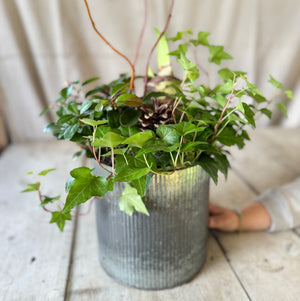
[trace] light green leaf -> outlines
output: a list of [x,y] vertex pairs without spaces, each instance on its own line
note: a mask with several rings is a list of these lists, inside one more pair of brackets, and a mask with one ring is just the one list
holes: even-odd
[[53,171],[57,169],[53,168],[51,169],[47,169],[42,171],[37,174],[43,176],[44,176],[48,174],[48,173]]
[[112,148],[116,147],[116,146],[124,143],[124,141],[126,138],[116,133],[112,132],[107,132],[103,137],[103,138],[96,140],[93,144],[94,146],[103,147],[107,147]]
[[153,132],[149,130],[146,131],[137,133],[132,136],[129,137],[122,143],[127,144],[131,147],[135,147],[142,148],[145,143],[149,140],[155,137]]
[[44,108],[40,114],[40,116],[44,115],[45,114],[52,109],[50,108],[52,107],[46,107],[45,110]]
[[85,118],[80,119],[81,123],[82,121],[83,123],[94,127],[105,124],[109,121],[105,120],[96,120]]
[[291,90],[287,89],[286,88],[285,93],[286,95],[289,99],[294,100],[293,93]]
[[136,189],[132,187],[127,182],[120,198],[119,207],[121,211],[123,211],[130,216],[132,215],[132,214],[135,210],[139,212],[143,213],[149,216],[149,215],[148,211],[143,202],[140,195],[139,196]]
[[214,63],[218,65],[222,64],[221,63],[221,60],[230,59],[232,59],[232,56],[225,52],[223,46],[219,46],[209,45],[209,53],[210,51],[209,61]]
[[279,103],[276,105],[279,110],[283,113],[286,118],[288,117],[287,110],[287,109],[284,103]]
[[92,175],[92,170],[86,167],[80,167],[75,169],[70,172],[71,176],[75,179],[73,183],[69,189],[69,192],[67,196],[66,202],[62,211],[64,213],[68,213],[71,209],[80,204],[85,202],[94,196],[103,196],[108,190],[108,183],[106,178]]
[[189,41],[195,46],[198,46],[200,44],[205,46],[209,46],[210,45],[207,39],[207,37],[211,34],[208,32],[200,32],[199,31],[197,40],[193,40],[193,39]]
[[65,225],[65,221],[67,220],[71,220],[71,214],[69,212],[65,213],[64,213],[60,211],[55,211],[57,212],[52,212],[52,220],[51,218],[50,223],[56,223],[60,230],[63,232],[64,227]]
[[[157,45],[157,58],[159,70],[162,70],[164,67],[172,65],[171,64],[171,62],[169,54],[170,51],[169,50],[168,40],[166,36],[166,34],[163,34],[159,41]],[[156,28],[154,28],[157,38],[160,36],[161,32]]]
[[40,183],[38,181],[37,183],[31,184],[27,184],[27,188],[26,189],[21,191],[21,193],[34,191],[38,191],[39,187],[40,187]]
[[269,81],[271,84],[277,88],[282,89],[283,87],[282,83],[281,83],[274,79],[275,78],[271,75],[269,75],[270,77]]

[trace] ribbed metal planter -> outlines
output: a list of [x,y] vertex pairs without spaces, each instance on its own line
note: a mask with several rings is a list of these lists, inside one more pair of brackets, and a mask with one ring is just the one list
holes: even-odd
[[[177,171],[171,176],[154,175],[145,198],[145,203],[150,216],[135,212],[131,217],[120,211],[118,205],[120,197],[110,197],[106,199],[97,199],[96,204],[96,211],[99,245],[100,262],[106,272],[118,281],[134,287],[153,290],[173,287],[185,283],[197,274],[205,261],[207,232],[209,177],[201,167],[197,166]],[[114,191],[108,194],[117,195],[122,194],[124,183],[116,183]]]

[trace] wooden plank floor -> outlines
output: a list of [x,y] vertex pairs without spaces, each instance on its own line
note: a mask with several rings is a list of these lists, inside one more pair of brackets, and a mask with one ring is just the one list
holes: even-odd
[[[10,146],[0,157],[0,206],[1,210],[0,229],[0,259],[0,300],[55,300],[152,301],[186,300],[190,301],[211,300],[275,300],[300,301],[300,229],[273,234],[263,232],[259,233],[228,234],[215,231],[209,237],[207,258],[204,268],[191,282],[173,289],[158,291],[146,291],[129,288],[119,284],[106,275],[98,261],[98,255],[94,212],[76,219],[68,224],[63,234],[53,225],[48,224],[50,216],[41,210],[36,210],[38,199],[32,194],[18,194],[30,180],[26,172],[32,169],[36,171],[52,167],[67,166],[69,170],[79,163],[69,161],[74,150],[69,144],[60,142],[42,142]],[[233,151],[231,159],[232,167],[226,183],[221,177],[219,186],[211,185],[211,200],[228,207],[238,208],[250,202],[259,194],[271,187],[286,183],[300,175],[300,129],[267,129],[257,131],[252,134],[252,140],[243,151]],[[65,168],[61,168],[47,180],[50,185],[49,192],[61,190],[68,175]],[[57,149],[61,155],[57,155]]]

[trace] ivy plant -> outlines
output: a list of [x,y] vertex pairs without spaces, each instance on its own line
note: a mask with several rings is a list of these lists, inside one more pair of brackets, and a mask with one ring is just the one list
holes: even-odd
[[[100,83],[97,76],[83,82],[73,81],[61,90],[55,106],[57,120],[46,125],[45,132],[51,131],[58,140],[68,140],[77,144],[81,148],[74,156],[85,155],[106,171],[106,176],[98,176],[94,170],[87,167],[80,167],[71,171],[66,186],[67,197],[62,210],[53,212],[51,222],[56,223],[62,231],[66,220],[71,220],[71,210],[93,197],[103,197],[108,191],[112,191],[115,183],[126,182],[119,204],[120,209],[131,216],[136,211],[149,215],[143,200],[152,176],[156,174],[169,175],[180,169],[200,165],[217,185],[219,171],[226,176],[230,165],[228,160],[229,148],[235,146],[241,149],[245,146],[245,141],[249,140],[248,129],[256,127],[256,119],[258,115],[264,115],[271,119],[272,113],[269,108],[270,101],[249,79],[246,72],[238,71],[223,67],[218,69],[219,83],[214,86],[204,84],[205,78],[208,83],[209,74],[199,63],[197,57],[197,49],[207,49],[209,62],[218,66],[225,60],[231,60],[232,56],[225,51],[223,46],[211,44],[208,32],[199,32],[194,36],[191,30],[177,33],[174,37],[168,38],[165,34],[166,26],[163,32],[156,31],[157,37],[158,73],[156,74],[147,66],[147,74],[140,77],[145,79],[145,87],[143,95],[136,95],[134,87],[135,76],[133,67],[131,75],[124,73],[115,80],[108,83]],[[269,81],[277,90],[283,90],[288,98],[293,99],[292,91],[283,89],[283,85],[270,75]],[[175,77],[172,70],[171,57],[181,66],[182,73]],[[42,197],[38,182],[29,185],[25,191],[37,190]],[[43,196],[40,200],[43,206],[57,198]],[[281,102],[277,107],[286,115],[285,105]]]

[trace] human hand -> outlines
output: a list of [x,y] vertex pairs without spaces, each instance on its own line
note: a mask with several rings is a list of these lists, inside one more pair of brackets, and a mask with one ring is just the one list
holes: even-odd
[[222,207],[212,203],[209,203],[209,214],[208,227],[212,229],[215,229],[228,232],[233,232],[238,230],[239,228],[239,217],[236,211]]

